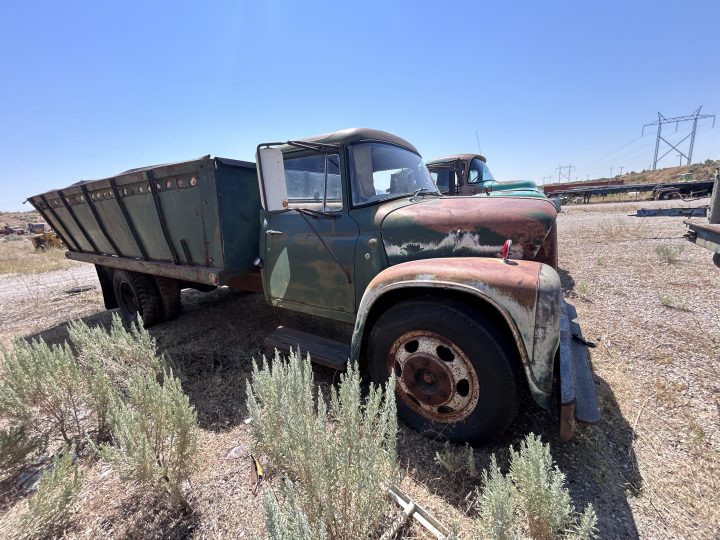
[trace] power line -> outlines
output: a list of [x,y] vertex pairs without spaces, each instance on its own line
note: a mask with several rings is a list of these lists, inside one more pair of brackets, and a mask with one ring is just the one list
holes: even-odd
[[[699,120],[707,118],[713,118],[713,128],[715,124],[715,115],[700,115],[702,105],[689,115],[667,118],[658,111],[658,121],[643,125],[643,135],[645,127],[657,125],[657,134],[652,169],[656,170],[658,162],[674,150],[679,154],[681,166],[682,164],[682,158],[685,157],[688,165],[691,163],[694,144],[697,128],[697,124]],[[692,131],[677,143],[673,144],[662,136],[662,125],[675,123],[677,132],[680,123],[692,121]],[[662,156],[658,157],[661,141],[670,147]],[[689,147],[687,155],[678,148],[680,145],[689,139]]]

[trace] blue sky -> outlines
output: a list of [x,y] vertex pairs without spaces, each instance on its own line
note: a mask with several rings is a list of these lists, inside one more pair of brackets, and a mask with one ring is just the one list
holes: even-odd
[[[83,179],[102,178],[136,166],[187,159],[207,154],[251,160],[258,142],[297,138],[357,125],[384,129],[411,140],[425,157],[477,150],[476,134],[495,177],[541,179],[556,174],[558,164],[575,164],[572,176],[608,176],[610,166],[639,170],[651,166],[654,132],[640,137],[642,124],[656,119],[657,110],[668,116],[688,114],[701,104],[705,113],[720,113],[720,1],[681,2],[391,2],[302,2],[66,1],[0,0],[0,210],[20,210],[25,197]],[[720,118],[714,130],[711,121],[700,122],[693,160],[720,159]],[[676,157],[660,163],[676,164]]]

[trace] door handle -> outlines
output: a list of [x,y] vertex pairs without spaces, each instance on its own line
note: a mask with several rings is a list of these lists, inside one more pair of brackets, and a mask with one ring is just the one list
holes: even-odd
[[266,229],[266,235],[280,235],[285,234],[281,231],[273,230],[272,229],[268,229],[267,231]]

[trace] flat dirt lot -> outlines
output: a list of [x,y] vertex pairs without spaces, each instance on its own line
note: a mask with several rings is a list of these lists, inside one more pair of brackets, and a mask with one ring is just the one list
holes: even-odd
[[[565,445],[557,440],[557,428],[544,412],[527,403],[511,431],[494,444],[476,450],[477,468],[487,467],[492,451],[506,464],[507,448],[531,431],[542,434],[567,479],[577,509],[592,501],[598,514],[600,538],[717,538],[720,525],[720,272],[711,262],[711,253],[684,241],[682,218],[627,218],[635,208],[677,205],[674,201],[567,206],[559,217],[560,269],[567,298],[576,304],[585,337],[598,345],[591,353],[604,417],[599,425],[579,427],[576,437]],[[279,324],[279,313],[266,305],[261,295],[241,295],[222,288],[212,293],[183,292],[184,313],[176,320],[151,329],[161,349],[172,356],[186,369],[185,389],[199,414],[202,466],[191,481],[196,511],[191,517],[179,519],[131,490],[100,462],[88,463],[81,503],[69,538],[139,537],[246,538],[263,533],[259,499],[250,492],[248,462],[225,457],[237,444],[250,448],[249,428],[245,423],[245,381],[249,374],[251,358],[260,357],[263,337]],[[7,348],[15,338],[41,337],[56,343],[65,339],[65,321],[80,317],[92,324],[109,324],[111,315],[104,310],[96,276],[91,266],[72,263],[63,271],[0,275],[0,343]],[[406,476],[402,488],[448,526],[455,523],[471,538],[471,498],[479,479],[448,473],[432,460],[442,444],[400,427],[399,453]],[[11,524],[25,503],[8,478],[0,480],[0,536],[12,534]],[[315,368],[320,385],[332,383],[335,373],[325,368]],[[403,538],[428,538],[420,528],[406,528]],[[684,205],[708,204],[704,199]]]

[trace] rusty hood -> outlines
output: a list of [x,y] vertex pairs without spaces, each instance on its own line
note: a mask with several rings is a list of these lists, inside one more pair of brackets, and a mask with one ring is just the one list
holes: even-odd
[[444,197],[435,199],[428,199],[392,210],[383,219],[381,228],[383,241],[389,264],[393,265],[406,261],[442,257],[474,256],[489,257],[500,257],[501,248],[507,239],[512,239],[511,258],[533,260],[549,232],[554,227],[557,215],[553,205],[548,199],[517,197]]

